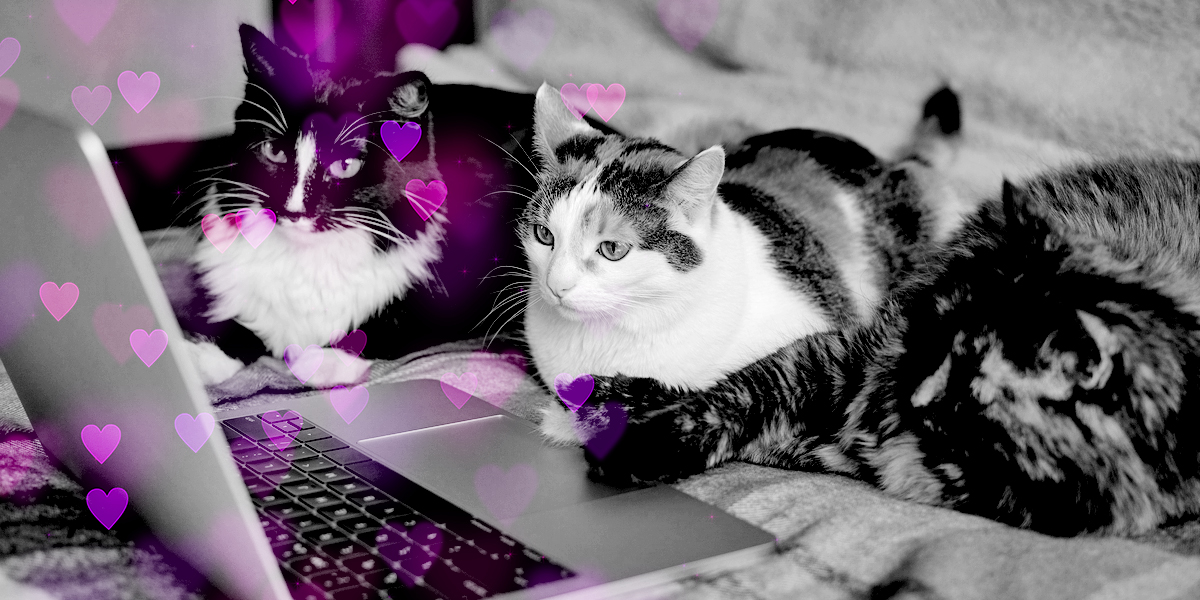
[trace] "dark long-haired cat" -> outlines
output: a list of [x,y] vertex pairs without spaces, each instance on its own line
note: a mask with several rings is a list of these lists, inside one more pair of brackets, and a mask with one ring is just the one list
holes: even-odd
[[[194,294],[172,297],[181,325],[196,338],[189,346],[207,384],[223,380],[263,354],[283,358],[288,347],[329,346],[341,335],[359,328],[366,334],[360,357],[334,361],[328,348],[322,369],[307,382],[319,386],[362,379],[370,359],[391,359],[440,342],[482,336],[486,329],[473,329],[486,318],[504,281],[485,277],[491,269],[520,264],[519,242],[510,224],[521,209],[516,196],[486,193],[523,180],[521,168],[499,166],[488,150],[521,154],[517,138],[528,125],[517,118],[499,122],[507,149],[494,148],[482,138],[492,133],[482,121],[459,106],[449,124],[444,118],[452,105],[472,103],[474,113],[496,112],[496,94],[470,97],[469,86],[433,86],[421,72],[370,74],[333,81],[320,65],[280,47],[251,26],[240,27],[247,76],[245,99],[236,110],[232,154],[199,183],[208,190],[197,211],[186,215],[197,227],[208,213],[230,219],[208,223],[217,240],[233,238],[223,249],[197,233],[192,263]],[[278,221],[262,241],[236,233],[233,220],[240,209],[273,211]],[[380,132],[389,121],[396,130],[419,130],[419,138],[407,153],[394,157]],[[525,100],[508,93],[501,103],[532,106],[532,95]],[[435,129],[434,113],[444,116]],[[438,163],[435,146],[446,156]]]
[[[870,320],[885,295],[936,241],[948,235],[964,210],[961,201],[946,191],[923,157],[952,144],[958,128],[958,99],[946,88],[927,102],[927,116],[911,154],[887,164],[847,138],[809,130],[786,130],[755,137],[732,147],[731,155],[718,145],[689,157],[657,141],[598,132],[570,113],[556,91],[544,84],[537,94],[534,147],[540,159],[539,186],[523,214],[520,229],[532,279],[526,296],[525,333],[533,362],[546,385],[552,388],[560,374],[647,376],[671,387],[702,389],[798,338]],[[554,403],[543,410],[542,430],[553,439],[575,439],[571,412]]]
[[989,202],[884,301],[878,318],[864,325],[804,337],[702,390],[688,390],[647,378],[597,377],[593,395],[580,413],[592,431],[621,436],[603,457],[588,451],[593,477],[626,485],[672,481],[731,460],[843,474],[868,481],[901,498],[949,507],[1052,534],[1142,532],[1174,519],[1200,514],[1200,203],[1200,164],[1170,160],[1120,160],[1050,173],[1016,187],[1006,183],[1001,197]]

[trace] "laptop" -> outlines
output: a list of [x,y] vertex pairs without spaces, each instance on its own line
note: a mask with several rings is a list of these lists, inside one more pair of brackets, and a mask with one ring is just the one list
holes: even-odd
[[[229,597],[247,599],[483,598],[591,598],[620,594],[697,574],[748,565],[773,550],[771,534],[667,486],[625,491],[589,481],[581,449],[545,446],[532,424],[474,396],[457,409],[433,379],[369,386],[369,404],[348,425],[324,393],[235,410],[215,410],[178,340],[182,335],[100,139],[89,129],[75,131],[21,107],[0,130],[0,282],[0,309],[8,312],[6,329],[0,332],[0,357],[45,449],[89,490],[89,518],[107,526],[134,518]],[[143,332],[124,331],[139,317]],[[506,513],[496,509],[498,501],[516,509]]]

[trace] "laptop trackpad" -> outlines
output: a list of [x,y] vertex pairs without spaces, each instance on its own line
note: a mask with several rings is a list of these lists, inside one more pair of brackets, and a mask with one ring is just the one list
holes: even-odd
[[539,435],[522,421],[502,415],[362,440],[359,444],[385,465],[470,512],[498,524],[514,518],[619,494],[622,490],[590,481],[586,475],[587,466],[581,448],[558,448],[545,445]]

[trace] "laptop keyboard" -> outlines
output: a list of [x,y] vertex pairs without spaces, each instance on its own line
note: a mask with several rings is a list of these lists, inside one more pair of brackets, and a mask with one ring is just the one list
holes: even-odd
[[328,432],[297,417],[290,421],[269,412],[271,431],[296,435],[281,451],[264,429],[263,414],[223,420],[223,428],[270,543],[294,598],[304,600],[376,600],[410,598],[436,600],[478,599],[575,576],[572,572],[352,448]]

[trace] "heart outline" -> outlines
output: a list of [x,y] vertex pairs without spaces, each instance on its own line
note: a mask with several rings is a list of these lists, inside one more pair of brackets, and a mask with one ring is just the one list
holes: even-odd
[[86,497],[86,503],[91,513],[107,530],[111,529],[124,513],[128,505],[129,497],[127,491],[120,487],[114,487],[107,493],[98,487],[89,491]]
[[[60,286],[51,281],[47,281],[39,287],[39,296],[44,306],[55,320],[59,322],[73,309],[79,299],[80,291],[77,285],[71,282],[66,282]],[[51,308],[53,303],[55,307]]]
[[[472,396],[478,387],[478,380],[475,374],[470,372],[463,373],[460,377],[452,372],[447,372],[440,379],[441,388],[448,399],[460,410]],[[466,381],[469,376],[469,383]]]
[[626,90],[621,84],[613,83],[606,88],[601,84],[590,84],[587,88],[587,96],[590,106],[596,111],[597,115],[607,123],[621,107],[626,97]]
[[103,464],[115,451],[119,445],[122,435],[119,426],[112,424],[107,424],[102,429],[94,424],[88,424],[82,428],[80,436],[85,448],[97,460],[99,464]]
[[406,185],[405,190],[409,203],[421,218],[425,221],[442,206],[448,193],[448,189],[444,182],[437,180],[432,180],[428,185],[419,179],[412,179]]
[[131,332],[129,339],[130,345],[136,354],[147,367],[151,367],[162,355],[168,344],[168,335],[163,329],[156,329],[152,332],[148,333],[143,329],[138,328]]
[[240,232],[236,224],[236,213],[221,215],[210,213],[203,216],[201,223],[201,228],[207,240],[222,254],[233,244]]
[[[302,349],[296,344],[290,344],[285,348],[284,361],[295,377],[302,383],[306,383],[319,369],[324,359],[324,352],[321,346],[315,344],[311,344]],[[299,352],[299,356],[288,358],[295,352]],[[307,371],[311,366],[311,372]],[[306,376],[301,374],[308,372]],[[292,348],[297,349],[292,352]]]
[[181,413],[174,419],[174,428],[180,439],[196,454],[205,445],[215,429],[215,420],[212,414],[207,412],[201,412],[194,418],[188,413]]
[[111,89],[102,84],[90,90],[85,86],[81,85],[74,88],[71,93],[72,104],[78,112],[89,124],[94,126],[107,110],[111,103],[112,96]]
[[357,385],[352,388],[347,388],[343,385],[339,385],[330,390],[329,395],[331,403],[341,418],[349,425],[363,412],[369,403],[369,392],[363,385]]
[[153,99],[161,88],[161,80],[158,74],[152,71],[143,72],[140,77],[132,70],[127,70],[118,75],[118,88],[125,101],[139,114]]

